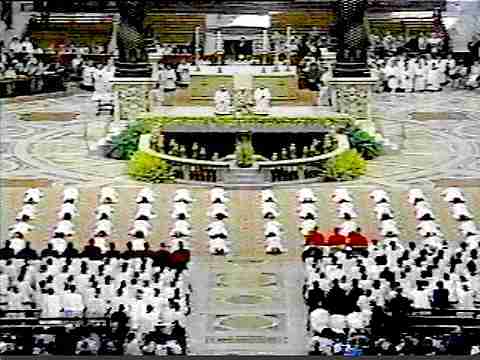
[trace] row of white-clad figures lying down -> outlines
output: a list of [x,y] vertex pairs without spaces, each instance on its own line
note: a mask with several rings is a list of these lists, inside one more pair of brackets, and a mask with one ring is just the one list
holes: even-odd
[[278,208],[278,201],[273,191],[268,189],[262,191],[260,195],[261,197],[262,214],[265,221],[264,225],[265,247],[265,253],[273,255],[278,255],[287,252],[287,250],[284,246],[282,237],[284,233],[282,224],[277,220],[280,215],[280,211]]
[[209,192],[209,199],[210,203],[207,215],[209,219],[209,223],[206,229],[209,240],[209,250],[210,254],[223,256],[230,253],[231,241],[226,223],[225,222],[229,217],[229,211],[227,205],[230,200],[226,191],[221,187],[214,187]]

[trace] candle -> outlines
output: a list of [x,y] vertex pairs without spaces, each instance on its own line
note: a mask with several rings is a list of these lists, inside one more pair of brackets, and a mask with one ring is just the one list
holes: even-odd
[[216,41],[217,52],[222,52],[223,50],[223,44],[222,35],[221,31],[217,31],[217,43]]
[[264,53],[268,53],[269,51],[268,30],[264,29],[266,30],[263,30],[263,51]]
[[198,25],[195,29],[195,47],[198,49],[200,46],[200,28]]

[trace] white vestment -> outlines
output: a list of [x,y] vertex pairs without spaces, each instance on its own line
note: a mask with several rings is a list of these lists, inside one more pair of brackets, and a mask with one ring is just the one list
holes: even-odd
[[254,94],[255,102],[255,113],[260,114],[268,114],[270,111],[271,94],[269,89],[265,88],[259,88],[257,89],[256,89]]
[[231,97],[230,93],[226,90],[224,90],[220,89],[215,92],[214,100],[215,104],[215,113],[220,115],[225,114],[230,114],[231,112]]

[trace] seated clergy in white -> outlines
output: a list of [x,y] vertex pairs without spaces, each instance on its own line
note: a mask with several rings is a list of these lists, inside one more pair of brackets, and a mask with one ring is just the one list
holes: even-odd
[[265,220],[266,219],[273,219],[277,218],[280,214],[277,207],[275,203],[267,202],[266,203],[262,203],[262,214]]
[[312,189],[308,188],[301,188],[297,193],[297,197],[299,202],[302,203],[312,203],[316,202],[317,199]]
[[419,202],[427,200],[421,189],[410,189],[408,195],[408,202],[412,205],[414,205]]
[[210,190],[210,199],[212,204],[218,203],[223,204],[229,201],[226,195],[226,194],[225,190],[221,187],[214,187],[214,188]]
[[273,191],[268,189],[266,190],[262,190],[261,195],[262,202],[268,202],[277,203],[277,200]]
[[435,217],[432,210],[426,202],[422,201],[415,206],[415,215],[417,220],[424,220],[428,221],[428,220],[432,221],[435,220]]
[[152,228],[151,224],[147,221],[143,220],[135,220],[131,229],[129,232],[129,235],[137,237],[141,237],[146,238],[148,237]]
[[176,202],[173,206],[173,210],[171,216],[172,219],[178,219],[182,220],[189,219],[190,217],[190,212],[189,207],[186,203],[180,202]]
[[271,93],[269,89],[264,87],[262,84],[260,87],[256,89],[254,94],[255,104],[255,113],[263,115],[264,114],[269,114],[271,109]]
[[344,222],[339,226],[340,231],[339,232],[340,235],[347,236],[352,232],[357,232],[359,228],[358,224],[354,221],[352,220],[348,220]]
[[141,189],[137,196],[136,201],[137,204],[144,203],[153,203],[155,199],[154,193],[150,188],[146,187],[145,187]]
[[387,237],[397,237],[400,233],[397,226],[396,222],[393,220],[384,220],[386,221],[382,221],[380,225],[380,229],[382,236]]
[[100,200],[99,200],[101,204],[113,204],[118,202],[118,194],[116,190],[114,188],[110,187],[103,187],[100,192]]
[[27,234],[29,232],[34,229],[34,227],[26,222],[22,221],[19,221],[9,227],[9,236],[12,237],[19,237],[24,238]]
[[315,230],[316,225],[317,227],[317,223],[315,220],[307,219],[308,220],[303,220],[299,228],[301,232],[304,236],[308,235],[311,231]]
[[320,308],[317,309],[311,312],[310,317],[310,321],[312,329],[316,332],[321,333],[326,327],[328,329],[330,316],[327,310]]
[[40,189],[36,188],[31,188],[27,190],[26,191],[24,195],[24,203],[29,204],[38,204],[43,196],[43,194]]
[[176,203],[178,202],[182,202],[188,204],[192,203],[193,201],[193,199],[191,197],[190,191],[186,189],[178,189],[175,193],[173,201]]
[[228,211],[227,207],[223,204],[215,203],[210,206],[210,207],[207,214],[210,218],[215,219],[222,219],[230,217]]
[[25,204],[19,212],[16,217],[16,221],[22,221],[27,222],[35,218],[36,210],[35,206],[31,204]]
[[433,221],[421,221],[417,226],[417,232],[423,237],[440,236],[441,238],[442,234],[438,225],[438,224]]
[[81,315],[81,314],[85,308],[82,297],[79,293],[76,292],[76,287],[72,284],[69,291],[64,292],[61,301],[65,316],[68,317]]
[[48,241],[48,243],[52,244],[53,250],[57,251],[59,254],[63,254],[67,247],[67,243],[65,239],[62,237],[53,237]]
[[480,235],[480,232],[477,227],[474,221],[466,221],[465,222],[461,222],[459,225],[459,230],[463,236],[468,237],[466,236],[476,235]]
[[156,216],[153,212],[152,208],[153,208],[151,204],[149,203],[140,203],[139,205],[138,203],[137,211],[135,216],[135,220],[141,220],[148,221],[151,219],[155,218]]
[[385,190],[379,189],[375,189],[377,190],[373,190],[369,195],[371,199],[373,199],[376,204],[385,203],[390,203],[390,199],[388,195]]
[[347,189],[337,188],[331,196],[333,201],[336,203],[348,202],[352,202],[352,199]]
[[58,220],[66,220],[71,221],[77,214],[77,209],[75,205],[71,203],[63,203],[60,209],[57,214]]
[[318,216],[317,208],[312,204],[307,203],[305,204],[301,204],[298,210],[299,216],[300,219],[305,220],[309,219],[311,220],[315,220]]
[[453,187],[449,187],[441,192],[441,194],[446,202],[453,203],[465,203],[465,198],[463,193],[459,188]]
[[353,218],[357,218],[358,216],[357,212],[356,212],[352,203],[345,202],[338,204],[337,211],[337,216],[344,219],[349,220]]
[[96,222],[93,235],[94,237],[98,236],[99,237],[107,237],[111,235],[112,234],[113,226],[111,221],[109,220],[100,220]]
[[215,255],[225,255],[229,253],[229,250],[224,239],[220,237],[209,238],[209,250],[210,254]]
[[231,114],[231,96],[229,92],[223,84],[215,93],[214,97],[215,107],[215,113],[218,115],[226,115]]
[[107,204],[100,204],[95,211],[96,216],[96,220],[111,220],[114,212],[114,210],[112,206]]
[[465,221],[472,220],[473,216],[464,203],[454,203],[451,208],[452,214],[454,218],[458,221]]
[[393,212],[389,203],[380,203],[375,206],[374,211],[376,215],[377,220],[380,221],[389,220],[394,218],[394,216]]
[[76,203],[79,197],[79,192],[77,188],[71,187],[67,187],[69,188],[64,189],[63,196],[63,203],[69,203],[73,204]]
[[75,233],[74,229],[74,225],[71,221],[67,220],[61,220],[56,226],[54,230],[54,236],[62,236],[66,237],[73,236]]
[[280,236],[267,236],[265,239],[265,247],[266,247],[265,251],[267,254],[271,254],[275,255],[276,254],[280,254],[286,252],[286,251],[282,244],[282,240],[281,240]]

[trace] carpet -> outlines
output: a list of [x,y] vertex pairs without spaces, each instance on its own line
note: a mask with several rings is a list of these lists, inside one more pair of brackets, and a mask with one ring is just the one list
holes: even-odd
[[432,180],[432,181],[435,185],[435,187],[458,187],[462,188],[469,187],[480,187],[480,178],[467,178],[463,179],[445,178],[446,179],[442,179]]
[[449,120],[459,120],[464,119],[467,117],[464,113],[460,112],[413,112],[411,115],[413,120],[422,121],[428,121]]
[[40,179],[18,178],[14,178],[4,179],[0,178],[0,187],[2,188],[11,187],[30,188],[34,188],[49,187],[53,182],[52,180],[44,179]]
[[77,112],[46,112],[34,111],[32,112],[18,112],[17,114],[20,120],[27,121],[33,121],[37,122],[44,121],[57,121],[61,122],[74,120],[81,114]]

